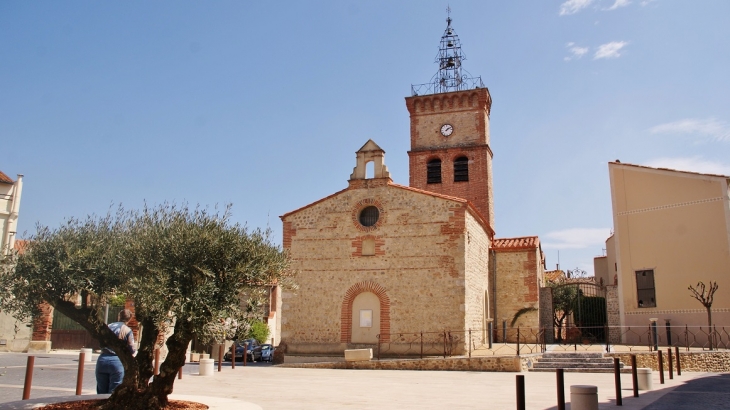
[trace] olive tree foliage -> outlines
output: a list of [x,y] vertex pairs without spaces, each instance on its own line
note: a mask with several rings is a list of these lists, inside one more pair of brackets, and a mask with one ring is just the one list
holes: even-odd
[[[120,210],[102,217],[91,216],[84,219],[71,219],[57,229],[39,227],[23,254],[12,254],[3,260],[0,281],[0,307],[26,319],[36,313],[38,305],[44,301],[83,326],[94,337],[117,353],[125,368],[125,379],[105,404],[105,408],[135,408],[129,403],[137,403],[138,408],[159,408],[165,405],[179,368],[184,365],[186,349],[193,336],[204,342],[248,331],[248,324],[254,320],[252,313],[242,307],[248,302],[242,298],[261,293],[266,286],[274,283],[293,286],[286,255],[269,241],[269,231],[250,231],[244,226],[230,223],[230,205],[222,211],[210,211],[199,207],[192,209],[185,205],[166,204],[137,211]],[[141,330],[139,353],[134,357],[104,323],[102,312],[108,300],[123,295],[134,302],[135,316]],[[153,377],[152,361],[158,334],[169,329],[175,332],[165,341],[169,352],[157,375]]]

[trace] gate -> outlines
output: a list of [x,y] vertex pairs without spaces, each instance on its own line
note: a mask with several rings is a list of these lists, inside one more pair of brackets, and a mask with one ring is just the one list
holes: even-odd
[[[66,349],[73,350],[83,348],[83,347],[97,349],[100,347],[99,342],[92,337],[84,328],[54,308],[51,336],[51,344],[54,349]],[[118,313],[125,307],[109,306],[109,322],[115,321]]]
[[556,343],[593,343],[606,341],[607,312],[606,297],[606,288],[591,281],[578,281],[552,286],[552,308]]

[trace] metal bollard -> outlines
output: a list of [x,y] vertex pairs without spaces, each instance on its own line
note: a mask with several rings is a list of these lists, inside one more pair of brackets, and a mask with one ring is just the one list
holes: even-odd
[[79,353],[79,362],[77,374],[77,379],[75,395],[80,395],[82,394],[83,378],[84,372],[85,354],[86,353],[83,352]]
[[675,346],[676,361],[677,367],[677,375],[680,376],[681,376],[681,365],[679,347],[677,346]]
[[664,378],[663,359],[663,355],[661,350],[657,350],[658,358],[658,368],[660,379],[660,384],[664,384]]
[[247,360],[247,356],[248,344],[246,343],[244,343],[243,358],[243,366],[246,366]]
[[564,369],[558,368],[556,370],[557,392],[557,410],[565,410],[565,403],[564,380]]
[[182,379],[183,373],[183,369],[181,366],[178,371],[178,379]]
[[620,366],[620,362],[619,358],[614,358],[614,372],[615,380],[616,402],[616,406],[622,406],[622,394],[621,389]]
[[671,347],[669,348],[668,349],[668,371],[670,381],[672,378],[673,380],[673,362],[672,351]]
[[160,375],[159,374],[160,356],[160,352],[158,348],[154,349],[154,376]]
[[218,348],[218,372],[221,372],[222,368],[223,356],[223,346],[225,345],[219,345]]
[[636,355],[632,354],[631,357],[632,374],[633,390],[633,396],[635,397],[639,397],[638,379],[637,368],[637,362]]
[[525,391],[525,384],[524,375],[516,375],[516,403],[517,401],[516,410],[526,410]]
[[34,361],[35,357],[33,356],[28,356],[27,361],[25,378],[22,397],[22,400],[27,400],[30,398],[30,394],[32,381]]
[[235,369],[236,356],[236,342],[235,340],[231,346],[231,368],[234,369]]

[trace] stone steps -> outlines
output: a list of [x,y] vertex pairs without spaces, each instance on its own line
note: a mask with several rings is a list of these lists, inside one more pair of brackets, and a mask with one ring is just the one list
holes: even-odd
[[[602,353],[596,352],[582,352],[578,353],[562,352],[555,352],[557,353],[547,352],[534,363],[530,371],[543,372],[554,372],[556,369],[561,368],[568,372],[612,373],[614,371],[613,364],[613,359],[604,357]],[[623,368],[623,363],[620,367]]]

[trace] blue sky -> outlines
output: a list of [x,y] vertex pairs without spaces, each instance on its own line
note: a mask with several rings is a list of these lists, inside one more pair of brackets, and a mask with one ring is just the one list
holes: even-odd
[[396,183],[408,185],[409,119],[404,100],[412,85],[427,82],[437,70],[434,59],[445,24],[447,3],[467,59],[463,66],[473,75],[480,75],[492,94],[491,139],[494,156],[495,227],[498,237],[540,235],[549,269],[560,260],[561,267],[592,270],[592,258],[601,254],[612,224],[607,162],[618,159],[624,162],[730,175],[730,94],[729,2],[724,0],[682,1],[678,0],[458,1],[337,1],[242,2],[238,1],[0,2],[0,169],[12,177],[19,173],[26,175],[18,230],[32,232],[36,223],[57,226],[67,217],[106,212],[112,203],[132,207],[169,201],[208,205],[233,203],[233,219],[255,227],[272,227],[277,244],[281,237],[280,215],[344,188],[355,163],[355,151],[370,137],[386,150],[386,162]]

